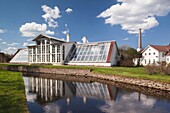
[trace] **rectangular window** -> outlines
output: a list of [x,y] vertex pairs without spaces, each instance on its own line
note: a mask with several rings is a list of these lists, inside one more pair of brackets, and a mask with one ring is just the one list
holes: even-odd
[[65,46],[63,46],[62,50],[63,48],[63,61],[65,58]]
[[149,65],[151,63],[149,58]]
[[55,54],[52,54],[52,62],[55,62],[55,58],[56,58]]
[[164,55],[166,54],[162,53],[162,57],[166,56]]

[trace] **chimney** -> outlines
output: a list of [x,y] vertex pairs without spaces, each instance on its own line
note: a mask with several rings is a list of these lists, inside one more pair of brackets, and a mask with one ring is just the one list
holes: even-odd
[[87,42],[87,37],[85,35],[82,39],[83,44],[87,43],[88,41]]
[[137,52],[140,52],[142,49],[142,37],[141,28],[139,29],[138,38],[138,45]]
[[66,42],[70,42],[70,34],[66,34]]

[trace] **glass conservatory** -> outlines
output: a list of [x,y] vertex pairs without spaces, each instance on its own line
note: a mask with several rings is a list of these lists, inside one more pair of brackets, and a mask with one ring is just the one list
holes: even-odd
[[[116,41],[112,41],[94,42],[89,42],[78,44],[75,42],[71,42],[56,38],[44,35],[40,35],[34,39],[32,40],[36,43],[31,45],[30,46],[29,44],[28,49],[20,49],[11,61],[11,63],[19,63],[26,62],[30,64],[39,63],[46,63],[56,65],[60,64],[69,65],[87,65],[106,66],[111,66],[116,65],[119,59],[119,55],[117,47]],[[69,39],[71,38],[66,37]]]

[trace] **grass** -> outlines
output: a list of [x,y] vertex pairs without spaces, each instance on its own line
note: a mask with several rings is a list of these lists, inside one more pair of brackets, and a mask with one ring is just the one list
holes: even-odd
[[8,71],[0,70],[0,113],[23,113],[27,112],[26,99],[25,95],[25,91],[24,84],[22,76],[20,72],[12,72]]
[[157,74],[153,75],[150,75],[146,73],[144,67],[113,67],[111,68],[97,68],[93,69],[93,72],[104,74],[113,75],[121,76],[126,77],[136,78],[139,79],[150,80],[160,82],[170,83],[170,76],[166,75],[161,75]]
[[[150,75],[146,73],[144,67],[103,67],[87,66],[73,66],[63,65],[59,66],[47,65],[41,65],[37,66],[33,65],[25,65],[24,66],[28,66],[32,66],[46,68],[56,68],[73,69],[91,69],[92,71],[93,72],[102,74],[115,75],[119,76],[135,78],[140,79],[142,79],[156,81],[161,82],[170,83],[170,76],[166,75],[154,74],[156,75]],[[0,64],[0,66],[22,66],[23,65],[17,64]]]

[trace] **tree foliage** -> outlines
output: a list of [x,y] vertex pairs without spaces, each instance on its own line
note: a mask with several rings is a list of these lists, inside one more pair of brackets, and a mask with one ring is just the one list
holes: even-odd
[[120,60],[120,65],[123,66],[134,66],[133,59],[134,58],[139,58],[139,53],[136,51],[137,50],[127,45],[124,45],[119,48],[120,58],[121,62]]

